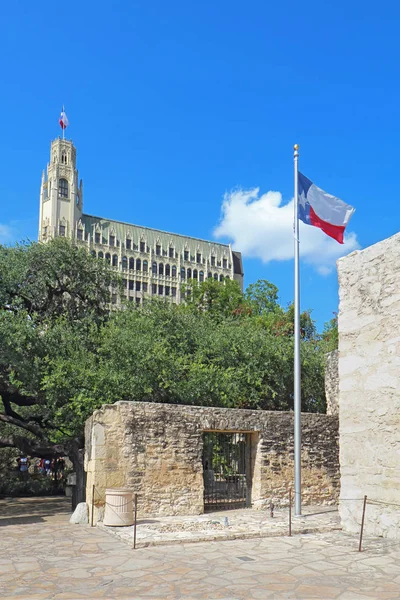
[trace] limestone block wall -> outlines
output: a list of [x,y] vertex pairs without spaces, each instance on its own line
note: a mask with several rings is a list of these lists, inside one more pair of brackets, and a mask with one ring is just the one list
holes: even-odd
[[[198,514],[204,513],[203,498],[203,432],[208,431],[249,432],[251,442],[251,482],[250,499],[253,506],[260,507],[272,501],[276,504],[287,503],[287,489],[293,485],[293,413],[244,410],[134,402],[119,402],[113,405],[106,405],[96,411],[86,424],[85,468],[87,473],[87,503],[91,506],[94,485],[94,521],[98,520],[103,506],[106,487],[128,487],[138,494],[139,516]],[[319,414],[302,414],[302,433],[303,451],[302,456],[304,503],[334,503],[339,495],[338,417]]]
[[390,504],[400,504],[400,233],[392,237],[362,251],[356,252],[338,261],[338,269],[340,290],[339,325],[339,407],[341,486],[340,515],[344,529],[353,532],[358,531],[361,518],[361,501],[352,499],[361,499],[365,494],[369,499],[387,503],[366,507],[366,532],[378,536],[400,538],[400,508]]
[[334,350],[326,355],[325,376],[326,411],[328,415],[338,415],[339,409],[339,385],[338,362],[338,350]]

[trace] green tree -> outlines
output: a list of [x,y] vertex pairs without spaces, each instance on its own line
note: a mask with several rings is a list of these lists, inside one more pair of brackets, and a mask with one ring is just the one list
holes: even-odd
[[[81,359],[90,359],[95,349],[95,331],[99,331],[108,317],[110,296],[110,290],[119,288],[120,280],[104,262],[94,259],[85,248],[76,246],[64,238],[59,238],[46,244],[24,244],[13,247],[0,246],[0,375],[0,394],[3,410],[0,414],[0,447],[16,447],[23,453],[42,457],[67,454],[76,461],[78,451],[82,446],[82,428],[59,418],[59,411],[68,394],[49,394],[47,388],[49,381],[56,376],[52,371],[54,356],[68,357],[71,371],[73,361],[78,368],[77,350],[81,351]],[[71,372],[70,383],[75,375]]]

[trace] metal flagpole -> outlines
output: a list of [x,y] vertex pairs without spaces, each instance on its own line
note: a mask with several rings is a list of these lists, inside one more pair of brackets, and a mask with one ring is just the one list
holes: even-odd
[[[62,130],[62,138],[64,141],[65,132],[65,128],[63,125]],[[65,110],[64,112],[64,105],[62,108],[62,112],[64,115]],[[64,123],[63,124],[64,126]]]
[[294,442],[295,498],[295,516],[301,515],[301,381],[300,358],[300,292],[299,269],[299,229],[298,206],[298,167],[299,145],[295,143],[294,148]]

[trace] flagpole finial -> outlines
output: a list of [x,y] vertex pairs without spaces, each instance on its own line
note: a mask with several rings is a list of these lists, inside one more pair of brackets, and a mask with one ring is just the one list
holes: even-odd
[[294,144],[294,151],[297,152],[299,151],[299,144]]

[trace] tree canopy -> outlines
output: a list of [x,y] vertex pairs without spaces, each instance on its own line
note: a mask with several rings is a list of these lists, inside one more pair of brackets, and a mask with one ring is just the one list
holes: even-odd
[[[276,410],[293,409],[293,306],[283,307],[279,304],[277,287],[265,280],[251,284],[243,294],[235,281],[189,281],[181,288],[187,302],[178,306],[162,300],[149,300],[139,307],[127,302],[119,311],[110,311],[111,292],[122,294],[120,277],[104,261],[92,257],[87,250],[60,237],[46,244],[26,244],[0,248],[0,391],[3,409],[0,413],[0,447],[17,447],[22,452],[35,456],[68,454],[82,445],[83,425],[86,418],[101,404],[129,400]],[[325,408],[324,379],[324,353],[335,344],[334,322],[327,326],[323,335],[318,335],[309,311],[301,314],[302,410],[323,412]]]

